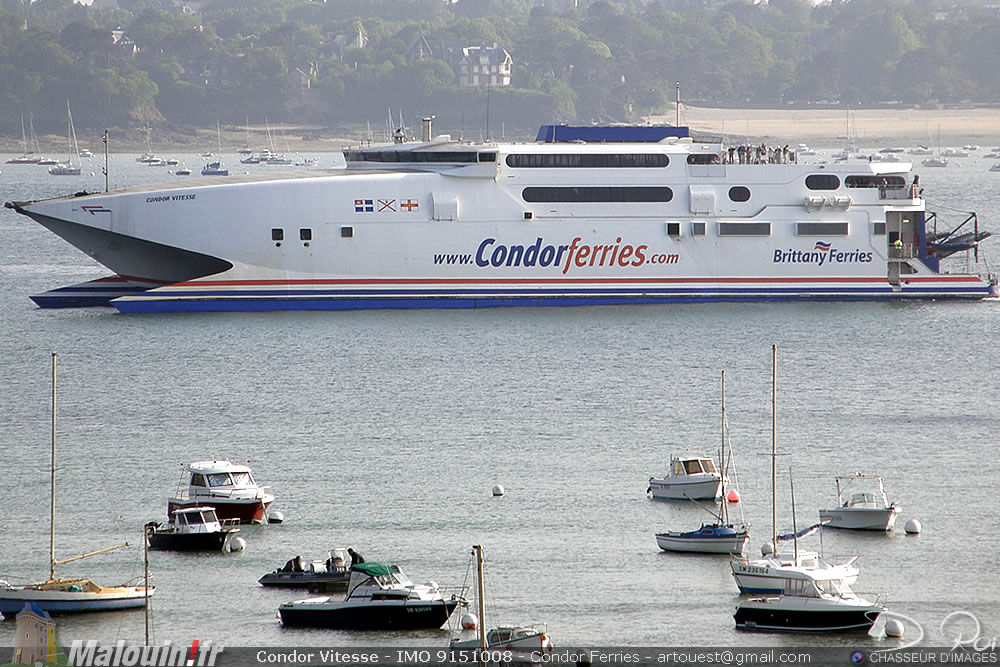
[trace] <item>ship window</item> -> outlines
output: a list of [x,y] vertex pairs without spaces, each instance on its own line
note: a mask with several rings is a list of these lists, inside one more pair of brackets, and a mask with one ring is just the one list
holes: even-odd
[[719,236],[766,236],[770,235],[770,223],[747,223],[719,222]]
[[529,211],[525,211],[523,214],[523,219],[526,220],[531,220],[533,217],[533,213]]
[[349,151],[344,151],[345,161],[350,162],[364,161],[371,162],[396,163],[474,163],[479,161],[479,153],[471,151],[414,151],[389,149],[391,150]]
[[204,523],[203,518],[200,512],[192,512],[187,514],[186,514],[188,521],[186,522],[190,525],[196,525]]
[[610,202],[668,202],[672,200],[673,194],[671,189],[667,187],[619,187],[528,187],[523,189],[522,194],[523,199],[528,202],[585,202],[589,203]]
[[717,164],[721,161],[719,155],[715,154],[689,154],[687,157],[687,163],[690,165],[696,165]]
[[283,241],[283,229],[279,228],[271,228],[271,241]]
[[669,236],[681,236],[680,223],[678,222],[665,222],[666,234]]
[[873,235],[881,236],[886,235],[886,222],[874,222],[873,225]]
[[887,189],[896,190],[903,189],[906,185],[906,179],[898,175],[882,176],[867,174],[863,175],[851,175],[846,177],[844,181],[845,186],[849,188],[873,188],[880,187],[884,184]]
[[205,479],[204,475],[199,473],[192,474],[191,483],[192,486],[197,486],[204,487],[208,486]]
[[341,229],[341,238],[353,238],[353,227],[349,226],[342,226]]
[[478,155],[478,160],[480,163],[487,162],[496,162],[497,158],[497,153],[493,152],[479,152]]
[[298,231],[300,231],[300,240],[304,241],[308,241],[312,240],[312,230],[309,228],[302,228]]
[[233,485],[238,486],[250,486],[254,483],[248,472],[233,472],[232,475],[233,481]]
[[800,222],[796,224],[796,235],[801,236],[827,236],[832,235],[847,236],[849,232],[849,224],[846,222]]
[[811,190],[837,190],[840,186],[840,180],[835,174],[812,174],[806,177],[806,186]]
[[506,164],[510,167],[521,168],[660,168],[668,166],[669,158],[666,154],[646,153],[608,154],[566,154],[560,153],[526,154],[515,153],[506,155]]
[[745,202],[749,200],[751,195],[750,190],[744,186],[735,186],[729,189],[729,197],[732,202]]
[[706,222],[691,222],[691,236],[704,236],[706,233]]

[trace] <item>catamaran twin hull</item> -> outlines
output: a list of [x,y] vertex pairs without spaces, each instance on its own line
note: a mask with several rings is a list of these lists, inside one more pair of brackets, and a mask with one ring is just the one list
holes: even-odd
[[[114,276],[54,290],[32,298],[42,307],[112,305],[124,312],[466,307],[820,299],[981,298],[996,294],[993,277],[941,271],[936,237],[925,228],[923,200],[906,179],[909,165],[718,164],[725,155],[721,145],[696,145],[687,140],[641,144],[575,144],[551,143],[472,146],[438,140],[349,153],[347,170],[224,177],[7,205],[35,220],[110,269]],[[989,235],[977,231],[967,249]]]

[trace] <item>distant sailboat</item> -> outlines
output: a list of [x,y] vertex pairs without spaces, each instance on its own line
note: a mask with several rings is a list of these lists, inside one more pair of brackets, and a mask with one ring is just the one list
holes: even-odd
[[77,176],[81,174],[81,168],[78,164],[74,164],[74,158],[79,159],[79,151],[70,109],[69,102],[67,99],[68,128],[67,137],[69,154],[65,163],[60,162],[50,167],[48,171],[50,175],[63,176]]
[[144,586],[127,585],[112,587],[101,586],[88,579],[55,579],[55,566],[124,547],[127,543],[106,548],[78,556],[57,560],[55,556],[55,474],[56,428],[56,384],[57,354],[52,352],[52,385],[51,404],[52,418],[50,480],[51,480],[49,577],[47,581],[20,586],[0,583],[0,614],[15,614],[23,609],[26,603],[32,603],[45,612],[54,613],[74,613],[143,607],[155,589]]
[[7,164],[37,164],[41,158],[35,153],[29,152],[28,147],[27,138],[25,130],[24,119],[23,114],[21,117],[22,139],[23,152],[21,156],[11,158],[6,161]]

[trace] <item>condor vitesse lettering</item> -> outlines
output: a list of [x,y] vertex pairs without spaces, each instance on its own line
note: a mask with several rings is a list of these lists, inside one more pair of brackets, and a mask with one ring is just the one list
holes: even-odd
[[611,244],[582,244],[582,237],[576,237],[568,244],[547,244],[539,236],[533,244],[527,245],[498,243],[496,238],[485,238],[478,247],[474,260],[478,267],[557,267],[565,274],[575,267],[637,267],[647,264],[676,264],[679,260],[678,254],[650,253],[647,244],[635,245],[623,242],[622,237],[618,237]]

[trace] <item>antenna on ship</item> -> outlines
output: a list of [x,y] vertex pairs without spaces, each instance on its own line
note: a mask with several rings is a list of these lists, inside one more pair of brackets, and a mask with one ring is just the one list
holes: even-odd
[[678,127],[680,126],[679,120],[680,106],[680,82],[675,80],[675,91],[676,95],[675,108],[675,126]]
[[102,140],[104,144],[104,150],[105,164],[102,170],[105,177],[105,192],[109,192],[109,131],[105,129]]

